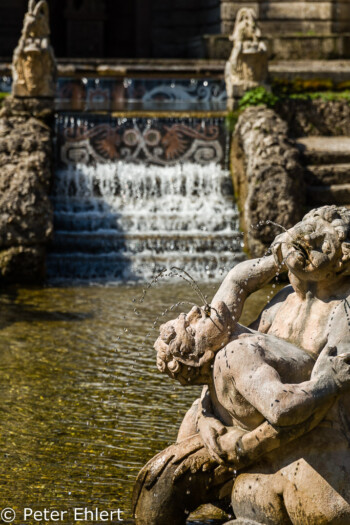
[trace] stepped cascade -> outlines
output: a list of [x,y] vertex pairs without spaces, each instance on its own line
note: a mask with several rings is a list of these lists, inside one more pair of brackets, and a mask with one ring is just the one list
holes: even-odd
[[117,161],[89,165],[83,164],[69,165],[56,171],[52,197],[55,213],[55,236],[49,259],[49,273],[51,277],[91,279],[123,279],[148,278],[165,267],[178,266],[188,269],[195,278],[217,277],[242,258],[241,238],[238,232],[238,214],[233,201],[233,192],[229,172],[214,162],[203,165],[190,162],[173,166],[158,166]]

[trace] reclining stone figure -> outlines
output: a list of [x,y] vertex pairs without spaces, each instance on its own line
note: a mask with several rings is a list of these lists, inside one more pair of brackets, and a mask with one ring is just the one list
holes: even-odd
[[[350,382],[349,354],[350,332],[349,274],[350,268],[350,212],[344,208],[328,206],[310,212],[293,228],[277,237],[272,246],[273,256],[242,263],[231,270],[213,299],[210,318],[202,308],[195,308],[162,326],[160,336],[156,343],[158,368],[184,385],[205,384],[201,399],[196,401],[185,417],[179,432],[177,442],[151,460],[140,472],[134,494],[136,524],[143,525],[184,524],[189,513],[205,502],[225,506],[230,498],[237,523],[318,525],[350,523],[350,456],[349,452],[350,432],[349,388]],[[238,323],[246,297],[269,281],[281,267],[287,268],[291,285],[281,290],[265,308],[257,321],[248,328]]]

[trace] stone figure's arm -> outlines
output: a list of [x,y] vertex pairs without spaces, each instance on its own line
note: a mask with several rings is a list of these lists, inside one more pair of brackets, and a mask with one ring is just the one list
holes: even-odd
[[265,361],[262,349],[257,345],[248,345],[245,352],[237,351],[237,347],[233,349],[231,355],[235,368],[235,387],[247,401],[259,411],[271,424],[279,427],[297,425],[307,420],[311,417],[330,400],[336,398],[341,392],[350,388],[350,354],[335,355],[338,350],[328,346],[322,351],[315,365],[315,370],[312,374],[311,379],[298,384],[283,384],[277,371]]
[[209,387],[204,387],[199,403],[196,424],[198,432],[202,439],[204,444],[212,458],[219,463],[223,462],[222,457],[223,453],[218,438],[227,432],[227,428],[214,414]]
[[279,427],[266,421],[250,432],[241,433],[241,435],[237,435],[237,430],[234,428],[218,438],[218,444],[220,448],[224,453],[224,457],[229,463],[233,463],[237,469],[247,467],[266,454],[287,444],[315,428],[324,418],[327,414],[332,406],[335,398],[330,398],[325,400],[319,404],[317,411],[308,419],[296,425]]
[[246,298],[252,293],[261,288],[271,280],[275,276],[277,269],[276,262],[274,256],[264,257],[264,258],[248,260],[241,263],[236,266],[228,273],[214,297],[212,303],[223,301],[228,307],[230,311],[236,320],[240,318]]
[[[256,362],[256,374],[252,374],[252,370],[245,370],[250,375],[248,384],[253,393],[247,395],[247,388],[241,384],[247,377],[242,376],[242,382],[235,380],[237,389],[245,392],[244,396],[268,419],[254,429],[239,436],[234,428],[218,438],[218,446],[223,452],[223,456],[226,460],[235,464],[236,468],[242,468],[249,465],[269,452],[283,446],[315,428],[324,418],[341,392],[350,388],[350,354],[337,354],[337,348],[327,346],[321,354],[315,365],[311,380],[297,385],[281,383],[277,373],[272,373],[268,368],[260,369]],[[260,386],[260,397],[254,389],[255,380]]]

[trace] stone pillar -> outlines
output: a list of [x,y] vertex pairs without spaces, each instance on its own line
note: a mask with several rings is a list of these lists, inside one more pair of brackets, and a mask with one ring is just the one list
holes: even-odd
[[21,38],[13,56],[13,94],[5,100],[0,113],[0,167],[1,171],[0,190],[0,284],[41,282],[45,278],[46,248],[52,234],[53,226],[53,214],[49,196],[52,174],[51,168],[53,153],[52,149],[51,122],[55,90],[56,63],[49,39],[50,34],[48,5],[46,0],[30,0],[28,10],[25,16]]
[[233,42],[233,48],[229,59],[226,63],[225,70],[225,79],[228,102],[227,106],[229,110],[234,109],[238,101],[246,91],[257,87],[261,85],[266,85],[268,74],[268,69],[267,50],[258,25],[255,11],[251,8],[241,7],[237,14],[234,29],[229,39]]

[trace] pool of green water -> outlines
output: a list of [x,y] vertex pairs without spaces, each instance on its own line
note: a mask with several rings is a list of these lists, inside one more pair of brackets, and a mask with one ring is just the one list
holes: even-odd
[[[4,290],[0,297],[0,325],[1,329],[0,352],[0,446],[2,461],[0,472],[0,509],[11,506],[17,513],[19,523],[25,507],[41,510],[46,508],[67,510],[80,507],[105,509],[121,509],[124,522],[131,522],[130,502],[132,489],[138,471],[149,458],[175,440],[178,428],[186,410],[198,395],[200,389],[192,387],[184,388],[158,373],[155,364],[154,342],[160,322],[175,316],[174,311],[161,315],[164,310],[180,300],[198,301],[193,291],[184,284],[167,284],[150,289],[142,303],[137,302],[142,294],[142,286],[68,286]],[[257,316],[269,292],[265,289],[250,298],[243,319],[246,323]],[[210,300],[219,284],[201,286]],[[183,306],[176,312],[189,310],[190,306]]]

